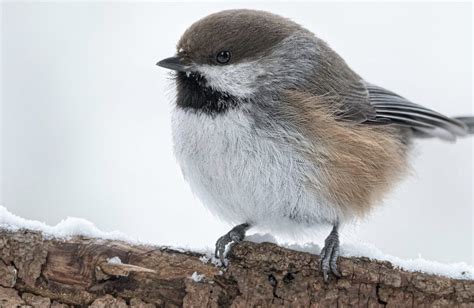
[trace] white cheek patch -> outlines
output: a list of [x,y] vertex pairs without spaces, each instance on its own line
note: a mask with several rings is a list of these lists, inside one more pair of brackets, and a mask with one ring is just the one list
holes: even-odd
[[255,83],[258,76],[262,75],[266,72],[261,65],[255,61],[253,62],[225,65],[199,65],[195,66],[196,71],[202,74],[206,78],[208,86],[218,91],[226,92],[231,95],[242,98],[248,97],[253,94],[257,87]]

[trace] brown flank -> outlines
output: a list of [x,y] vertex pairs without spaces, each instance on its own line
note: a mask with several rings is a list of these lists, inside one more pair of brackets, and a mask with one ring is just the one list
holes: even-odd
[[349,217],[353,214],[361,216],[367,213],[376,202],[381,200],[383,196],[406,172],[408,168],[407,157],[407,146],[401,140],[399,128],[392,126],[373,126],[340,120],[335,114],[335,104],[331,97],[325,96],[316,96],[305,92],[291,91],[286,94],[285,107],[285,115],[291,118],[305,138],[312,141],[310,145],[302,149],[307,157],[319,167],[320,175],[308,177],[308,185],[336,206]]

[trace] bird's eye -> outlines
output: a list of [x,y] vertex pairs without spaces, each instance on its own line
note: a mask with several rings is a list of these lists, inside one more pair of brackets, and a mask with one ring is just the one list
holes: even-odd
[[221,51],[217,54],[216,59],[219,64],[225,64],[229,62],[231,58],[231,53],[228,51]]

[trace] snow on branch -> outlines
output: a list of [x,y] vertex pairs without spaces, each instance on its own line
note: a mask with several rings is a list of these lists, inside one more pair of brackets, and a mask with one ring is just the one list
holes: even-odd
[[343,257],[339,259],[339,266],[344,278],[324,283],[318,270],[319,246],[312,244],[302,246],[267,243],[276,239],[268,235],[254,235],[246,238],[255,242],[242,242],[234,247],[229,256],[229,266],[225,270],[211,255],[186,251],[182,249],[155,246],[137,241],[119,232],[103,232],[85,219],[69,218],[53,226],[15,216],[0,206],[0,307],[32,306],[37,307],[66,307],[74,305],[88,305],[92,307],[221,306],[305,306],[319,305],[323,307],[340,305],[363,306],[383,306],[388,304],[394,306],[471,306],[474,301],[474,268],[464,263],[446,264],[421,259],[405,260],[383,254],[373,247],[366,245],[342,245]]
[[324,283],[317,269],[318,256],[305,252],[290,250],[271,243],[242,242],[233,248],[229,257],[229,267],[225,269],[218,267],[202,254],[179,251],[167,248],[128,243],[123,241],[76,236],[65,239],[46,238],[40,231],[1,229],[0,234],[0,307],[12,307],[24,305],[39,307],[65,307],[69,305],[89,305],[96,307],[211,306],[217,307],[234,305],[238,307],[279,305],[308,307],[317,304],[323,307],[341,305],[366,306],[383,306],[389,304],[395,306],[442,306],[471,305],[474,301],[474,281],[465,279],[455,279],[396,269],[388,262],[353,257],[340,259],[340,268],[344,278]]

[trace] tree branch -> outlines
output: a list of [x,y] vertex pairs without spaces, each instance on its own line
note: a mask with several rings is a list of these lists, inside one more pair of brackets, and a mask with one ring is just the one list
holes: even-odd
[[[0,229],[0,307],[13,307],[23,305],[38,307],[65,307],[73,305],[89,305],[96,307],[212,306],[217,307],[233,305],[237,307],[260,306],[280,306],[323,307],[341,305],[370,307],[387,306],[459,306],[472,307],[474,300],[474,281],[452,279],[419,273],[413,273],[393,268],[390,263],[362,258],[340,258],[339,266],[344,278],[325,284],[317,268],[319,257],[308,253],[293,251],[268,243],[258,244],[250,242],[243,242],[235,246],[229,256],[229,267],[225,270],[210,263],[203,262],[200,254],[163,248],[129,244],[124,242],[78,237],[67,240],[44,239],[41,233],[30,231],[10,232]],[[202,279],[190,279],[193,274],[204,275]]]

